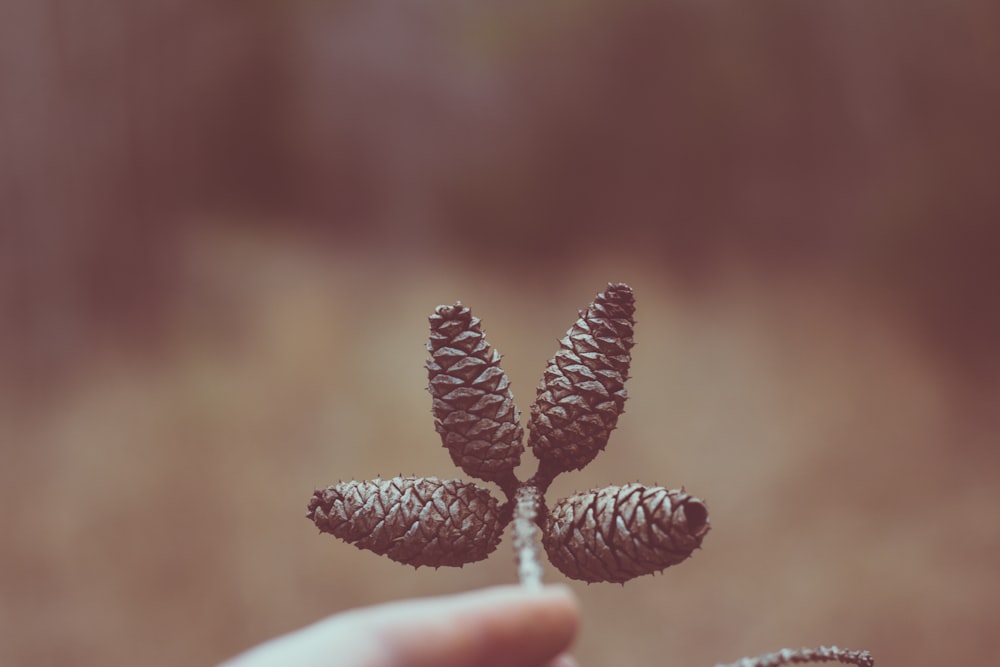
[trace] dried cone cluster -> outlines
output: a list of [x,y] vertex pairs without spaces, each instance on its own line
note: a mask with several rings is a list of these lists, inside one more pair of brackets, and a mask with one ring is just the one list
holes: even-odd
[[[634,324],[634,297],[627,284],[611,284],[582,312],[547,365],[530,412],[528,444],[540,462],[535,476],[521,483],[514,471],[521,459],[523,434],[508,378],[500,366],[501,355],[487,343],[479,320],[463,305],[439,306],[430,318],[428,374],[435,426],[454,463],[469,475],[498,484],[508,500],[501,505],[488,489],[464,481],[413,477],[344,482],[313,492],[306,515],[320,529],[356,546],[413,566],[460,566],[486,558],[497,547],[504,529],[513,519],[520,578],[526,586],[541,583],[535,536],[541,525],[543,545],[551,563],[570,578],[591,582],[624,582],[684,561],[698,548],[710,528],[705,503],[683,491],[632,484],[607,487],[561,499],[546,511],[543,495],[557,474],[585,467],[604,449],[624,407]],[[776,667],[800,662],[833,660],[862,667],[875,664],[869,652],[823,647],[815,649],[785,650],[721,667]]]
[[468,483],[415,477],[343,483],[314,492],[307,515],[319,528],[355,545],[415,566],[461,565],[484,558],[496,548],[502,532],[517,511],[518,547],[533,553],[534,541],[523,530],[543,526],[543,543],[552,564],[569,577],[590,582],[623,582],[686,560],[710,529],[705,503],[683,492],[639,485],[613,486],[559,500],[547,513],[542,495],[557,474],[584,467],[604,449],[624,407],[634,324],[634,296],[629,286],[617,283],[597,295],[560,342],[560,348],[548,364],[531,410],[528,444],[540,462],[536,475],[522,483],[513,472],[521,460],[523,434],[507,377],[500,365],[501,355],[488,344],[478,319],[463,305],[439,306],[430,317],[428,375],[435,426],[454,463],[471,476],[496,483],[508,499],[502,506],[487,489]]

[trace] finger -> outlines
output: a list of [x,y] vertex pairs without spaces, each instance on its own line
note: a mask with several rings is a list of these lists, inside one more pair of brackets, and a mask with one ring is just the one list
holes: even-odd
[[579,663],[569,654],[562,654],[550,662],[546,663],[545,667],[580,667]]
[[[554,586],[533,590],[518,586],[503,586],[450,596],[384,604],[340,614],[264,644],[226,663],[223,667],[323,667],[335,665],[341,667],[532,667],[546,664],[567,650],[573,639],[579,620],[577,602],[567,587]],[[572,667],[573,663],[557,663],[549,667]]]
[[545,664],[567,650],[575,635],[579,619],[577,604],[570,590],[560,585],[532,591],[520,586],[506,586],[446,597],[385,605],[356,612],[360,616],[368,616],[371,629],[385,660],[378,663],[393,667],[532,667]]

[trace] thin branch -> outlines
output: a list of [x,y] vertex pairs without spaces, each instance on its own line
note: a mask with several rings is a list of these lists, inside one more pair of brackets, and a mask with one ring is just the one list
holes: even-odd
[[514,510],[513,525],[513,542],[518,564],[518,572],[520,583],[528,588],[541,588],[542,570],[538,555],[537,534],[539,530],[537,523],[537,519],[541,502],[541,495],[537,487],[526,485],[518,489],[515,497],[516,501]]
[[777,652],[765,654],[754,658],[743,658],[736,662],[724,664],[720,663],[715,667],[777,667],[788,664],[795,663],[835,661],[860,667],[874,667],[874,659],[868,650],[860,651],[821,646],[817,648],[802,648],[797,650],[783,649]]

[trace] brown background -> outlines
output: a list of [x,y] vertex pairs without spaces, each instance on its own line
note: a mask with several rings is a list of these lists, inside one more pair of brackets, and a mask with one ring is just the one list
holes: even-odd
[[1000,8],[989,0],[943,3],[516,2],[222,2],[6,0],[0,9],[0,663],[25,665],[210,664],[266,638],[352,606],[513,581],[514,565],[508,542],[488,561],[458,570],[412,570],[316,534],[302,516],[311,489],[344,478],[397,474],[456,474],[433,432],[422,364],[426,317],[436,305],[460,299],[481,316],[525,410],[545,361],[579,309],[609,280],[627,280],[637,292],[639,319],[628,410],[608,449],[587,470],[559,478],[549,495],[633,480],[686,487],[709,502],[713,530],[695,559],[661,575],[620,586],[575,584],[585,615],[577,652],[583,665],[704,665],[788,646],[828,643],[870,648],[883,665],[989,663],[1000,615],[998,441],[1000,433],[1000,186]]

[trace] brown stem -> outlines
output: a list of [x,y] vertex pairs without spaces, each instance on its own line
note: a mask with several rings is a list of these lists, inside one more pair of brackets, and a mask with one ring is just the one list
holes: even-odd
[[564,471],[557,462],[549,460],[541,460],[536,472],[530,479],[525,482],[525,485],[531,485],[538,489],[539,494],[544,494],[547,489],[557,475]]
[[869,651],[860,651],[821,646],[817,648],[784,649],[780,651],[766,654],[753,658],[743,658],[735,662],[724,664],[720,663],[715,667],[774,667],[794,663],[835,661],[860,667],[874,667],[874,659]]

